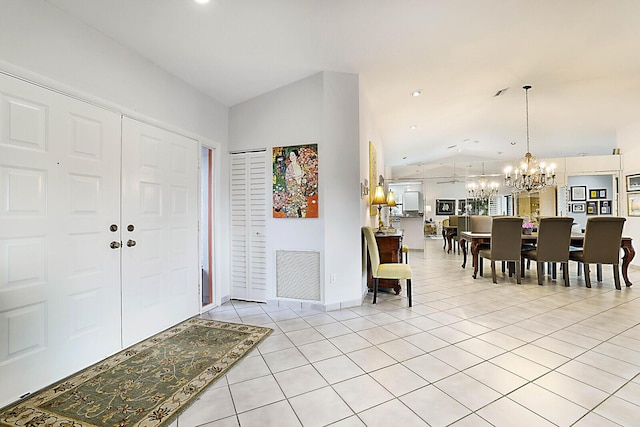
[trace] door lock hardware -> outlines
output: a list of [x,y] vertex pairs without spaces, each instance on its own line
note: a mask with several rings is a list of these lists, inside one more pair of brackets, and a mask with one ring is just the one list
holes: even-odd
[[136,245],[136,241],[131,239],[130,238],[127,242],[127,246],[130,247],[132,247]]
[[130,232],[133,232],[135,228],[134,229],[134,225],[130,224],[127,226],[127,230]]
[[112,232],[116,232],[118,230],[118,226],[115,224],[111,224],[110,227],[110,231]]
[[110,247],[113,249],[117,249],[121,247],[121,243],[117,241],[113,241],[110,243]]

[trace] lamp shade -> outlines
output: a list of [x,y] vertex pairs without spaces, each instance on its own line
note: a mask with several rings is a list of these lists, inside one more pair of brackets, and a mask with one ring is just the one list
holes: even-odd
[[386,204],[386,199],[383,186],[376,186],[372,203],[374,205],[382,205]]
[[396,206],[396,202],[394,196],[394,192],[390,190],[387,195],[386,202],[387,206],[392,207]]

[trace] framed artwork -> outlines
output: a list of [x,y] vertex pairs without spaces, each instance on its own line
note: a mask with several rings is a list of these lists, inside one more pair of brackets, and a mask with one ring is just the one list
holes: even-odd
[[318,144],[299,145],[273,148],[273,218],[318,218]]
[[634,175],[627,175],[626,178],[626,191],[628,192],[635,191],[639,191],[640,189],[640,174],[636,174]]
[[606,189],[590,189],[589,192],[589,198],[592,199],[606,199],[607,195],[607,193]]
[[369,194],[370,216],[374,216],[378,214],[377,207],[372,204],[376,186],[378,185],[377,160],[377,152],[375,147],[371,141],[369,141],[369,177],[370,189]]
[[628,216],[636,216],[636,217],[640,216],[640,192],[633,193],[627,193],[628,209]]
[[455,199],[436,199],[436,215],[453,215],[455,211],[455,206],[456,202]]
[[458,202],[458,209],[457,214],[460,215],[465,215],[467,212],[467,200],[465,199],[459,199]]
[[586,201],[586,186],[574,186],[570,187],[571,194],[570,195],[570,200],[573,201]]
[[599,211],[600,215],[611,215],[611,207],[612,201],[610,200],[603,200],[599,202]]
[[597,215],[598,213],[598,202],[596,201],[588,201],[586,204],[586,214],[589,215]]
[[574,213],[585,213],[586,204],[584,203],[573,203],[569,206],[571,206],[571,211]]

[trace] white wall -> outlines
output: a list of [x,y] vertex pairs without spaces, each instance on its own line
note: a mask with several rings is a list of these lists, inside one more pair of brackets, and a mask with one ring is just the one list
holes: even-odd
[[221,143],[227,142],[227,108],[215,100],[203,94],[140,56],[62,12],[43,0],[2,0],[0,8],[0,62],[0,69],[47,82],[61,89],[66,89],[100,99],[131,112],[145,116]]
[[[312,250],[321,252],[321,283],[323,303],[329,309],[360,303],[360,265],[356,254],[360,254],[359,180],[356,160],[359,156],[358,97],[358,76],[351,74],[323,72],[231,107],[229,117],[229,151],[238,151],[265,148],[270,159],[273,147],[317,143],[319,162],[319,217],[297,219],[268,217],[266,230],[268,262],[267,267],[267,283],[270,299],[275,299],[275,250]],[[330,275],[335,275],[335,283],[330,283]]]
[[[626,216],[627,220],[625,224],[623,234],[632,237],[634,245],[637,249],[640,245],[640,217],[629,217],[628,212],[625,176],[640,173],[640,144],[637,143],[640,141],[640,123],[622,129],[617,132],[617,146],[620,150],[623,156],[623,175],[620,184],[620,191],[621,197],[619,209],[620,209],[620,214]],[[640,266],[640,257],[636,256],[631,265]]]

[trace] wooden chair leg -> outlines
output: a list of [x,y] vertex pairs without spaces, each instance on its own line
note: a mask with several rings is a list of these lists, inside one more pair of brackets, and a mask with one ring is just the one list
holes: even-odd
[[565,286],[568,287],[570,286],[569,279],[568,262],[566,263],[562,263],[561,265],[561,269],[562,269]]
[[483,275],[483,269],[484,261],[482,257],[479,257],[479,271],[481,278]]
[[553,280],[557,279],[557,266],[555,262],[551,262],[550,264],[549,262],[549,267],[548,267],[551,272],[551,276]]
[[589,263],[584,263],[583,266],[584,266],[584,270],[586,286],[587,288],[591,288],[590,273]]
[[505,269],[506,265],[505,261],[503,261],[501,262],[502,266],[502,273],[505,273],[506,269],[506,267]]
[[406,280],[407,291],[409,307],[412,307],[412,282],[410,278]]
[[602,282],[602,264],[597,264],[597,280],[598,282]]
[[380,279],[376,278],[374,280],[374,289],[373,304],[376,304],[377,298],[378,288],[379,280]]
[[521,267],[520,263],[516,261],[515,263],[514,261],[515,267],[516,283],[519,284],[521,284]]
[[621,290],[620,279],[619,272],[619,268],[618,264],[614,264],[613,266],[613,270],[614,280],[615,286],[617,290]]
[[497,278],[495,262],[496,261],[492,260],[491,261],[492,279],[494,284],[497,284]]
[[583,263],[579,262],[577,264],[577,276],[581,276],[582,272],[582,264]]
[[525,258],[523,257],[521,257],[520,264],[521,277],[524,277],[525,271]]
[[537,276],[538,285],[542,286],[542,277],[544,273],[543,272],[543,267],[544,263],[542,262],[536,262]]

